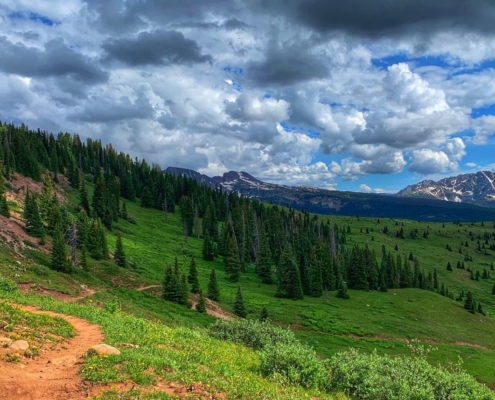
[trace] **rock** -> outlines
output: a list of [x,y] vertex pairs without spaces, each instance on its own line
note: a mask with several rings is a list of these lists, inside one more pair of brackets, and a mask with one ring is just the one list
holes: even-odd
[[129,343],[123,343],[118,347],[125,348],[137,348],[135,349],[139,348],[139,345],[137,345]]
[[29,344],[27,341],[23,340],[15,340],[10,346],[11,349],[16,350],[21,350],[23,351],[29,349]]
[[5,337],[0,337],[0,347],[4,347],[9,346],[12,344],[12,339]]
[[120,351],[117,349],[113,347],[106,344],[97,344],[99,345],[95,345],[88,349],[87,354],[90,355],[96,354],[101,355],[120,355]]

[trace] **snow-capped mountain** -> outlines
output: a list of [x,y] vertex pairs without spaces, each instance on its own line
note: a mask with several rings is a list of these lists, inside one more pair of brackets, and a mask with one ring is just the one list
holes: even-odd
[[262,201],[289,207],[299,210],[303,209],[307,211],[322,214],[356,215],[374,217],[404,218],[437,221],[450,221],[454,220],[469,221],[495,220],[495,210],[489,210],[469,204],[440,201],[434,196],[424,197],[415,196],[405,197],[364,193],[346,192],[308,187],[294,187],[263,182],[245,172],[230,171],[221,176],[209,177],[192,170],[173,167],[169,167],[163,172],[165,173],[194,179],[213,188],[220,188],[228,192],[236,192],[243,196],[256,198]]
[[481,171],[476,173],[459,175],[454,177],[445,178],[437,182],[429,180],[425,180],[414,185],[409,186],[397,193],[397,196],[410,196],[433,197],[441,200],[462,203],[470,203],[482,206],[495,207],[495,173],[488,171]]

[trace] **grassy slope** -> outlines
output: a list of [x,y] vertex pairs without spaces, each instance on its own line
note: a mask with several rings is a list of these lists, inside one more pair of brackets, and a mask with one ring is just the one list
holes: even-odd
[[[401,354],[409,352],[403,339],[419,338],[431,342],[439,349],[428,356],[432,362],[456,361],[458,355],[464,359],[466,370],[485,382],[495,386],[495,367],[492,362],[495,348],[492,341],[495,324],[493,319],[467,313],[461,304],[433,293],[412,289],[391,291],[384,293],[351,292],[351,300],[346,301],[335,298],[335,293],[330,293],[328,298],[316,299],[307,298],[297,302],[274,298],[275,286],[262,285],[252,269],[242,277],[240,282],[250,317],[257,318],[262,307],[267,307],[271,318],[278,323],[294,325],[300,338],[313,344],[320,354],[328,355],[338,350],[354,347],[369,351],[376,348],[380,353]],[[177,215],[170,215],[167,223],[159,211],[140,208],[137,204],[127,203],[128,211],[135,216],[138,224],[134,225],[121,220],[108,236],[109,248],[114,249],[116,232],[121,230],[127,259],[135,262],[138,268],[134,271],[121,269],[109,262],[91,262],[91,274],[80,272],[71,276],[55,274],[48,269],[49,256],[38,254],[25,273],[11,268],[15,264],[14,255],[0,251],[0,273],[20,281],[36,281],[46,286],[77,293],[79,284],[83,283],[101,289],[91,300],[106,302],[113,300],[119,301],[124,310],[163,321],[168,324],[190,326],[205,326],[212,322],[211,318],[162,301],[150,294],[120,287],[135,288],[146,284],[161,283],[165,267],[177,257],[183,268],[187,267],[191,255],[196,255],[201,285],[205,291],[211,267],[217,269],[222,295],[221,304],[227,309],[232,309],[237,284],[232,284],[225,279],[221,259],[206,263],[201,258],[201,240],[190,237],[186,246]],[[485,227],[466,225],[440,224],[411,221],[399,221],[399,226],[395,226],[395,221],[382,219],[379,225],[375,219],[348,217],[331,217],[341,227],[351,226],[351,234],[347,236],[347,245],[368,243],[380,255],[382,243],[391,251],[397,243],[403,258],[411,251],[419,258],[421,267],[428,271],[437,268],[439,279],[457,293],[461,290],[472,290],[489,314],[495,313],[495,296],[490,295],[494,280],[474,282],[467,273],[454,267],[461,255],[457,253],[461,241],[469,240],[469,253],[475,260],[470,265],[473,270],[489,269],[490,262],[495,260],[493,254],[486,256],[476,251],[476,242],[471,242],[467,234],[471,230],[476,234],[493,230],[493,223],[485,223]],[[403,222],[406,237],[411,229],[419,229],[419,239],[396,239],[395,232]],[[452,345],[456,342],[462,342],[486,348]],[[430,239],[422,239],[422,232],[429,227]],[[454,272],[446,272],[447,261],[452,261]],[[388,236],[378,232],[386,225],[390,232]],[[371,230],[368,235],[359,233],[360,228]],[[74,202],[77,194],[72,190],[69,197]],[[446,244],[450,244],[454,252],[445,251]]]

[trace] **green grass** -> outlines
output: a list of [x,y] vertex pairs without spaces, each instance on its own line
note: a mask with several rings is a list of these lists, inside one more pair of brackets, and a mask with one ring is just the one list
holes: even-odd
[[[301,301],[274,298],[276,285],[262,285],[251,265],[238,283],[230,283],[225,276],[221,258],[208,263],[201,258],[202,240],[190,236],[185,243],[178,213],[169,215],[167,223],[158,210],[142,209],[138,204],[127,201],[127,210],[136,219],[137,225],[121,220],[108,235],[109,248],[113,252],[117,232],[121,233],[127,258],[136,268],[119,268],[110,261],[89,261],[89,272],[78,271],[72,275],[58,274],[49,269],[50,256],[30,249],[21,257],[5,246],[0,249],[0,273],[18,282],[34,282],[45,287],[77,295],[83,283],[98,290],[95,295],[81,302],[102,304],[115,301],[123,311],[155,321],[161,321],[172,327],[202,328],[212,323],[212,318],[164,301],[149,293],[134,291],[137,287],[149,284],[161,284],[166,266],[178,258],[181,268],[187,269],[192,255],[196,258],[201,286],[205,292],[211,268],[216,269],[221,291],[221,306],[232,311],[237,285],[241,286],[249,318],[258,318],[262,308],[266,307],[272,320],[277,324],[291,326],[299,339],[312,345],[321,356],[329,357],[337,352],[353,347],[369,353],[376,349],[379,354],[400,355],[410,353],[404,340],[417,338],[439,349],[429,354],[428,360],[432,363],[456,362],[459,355],[464,361],[464,369],[479,379],[495,388],[495,366],[492,361],[495,349],[492,338],[495,327],[495,297],[490,293],[495,280],[495,272],[491,272],[492,279],[476,281],[469,280],[469,273],[455,268],[457,261],[465,258],[458,252],[461,242],[468,241],[470,247],[461,249],[473,257],[473,262],[465,262],[473,271],[489,269],[490,263],[495,261],[495,255],[488,249],[488,256],[476,250],[477,242],[471,240],[468,234],[471,230],[476,237],[494,231],[494,222],[458,225],[404,220],[381,219],[379,224],[376,218],[331,217],[332,224],[337,223],[340,228],[350,227],[351,233],[347,235],[347,246],[368,244],[380,259],[382,246],[406,259],[411,251],[426,271],[437,270],[438,279],[457,294],[462,290],[471,290],[477,301],[481,302],[488,317],[470,314],[463,309],[462,304],[434,293],[415,289],[391,290],[387,293],[372,293],[349,291],[351,300],[340,300],[332,292],[320,299],[306,298]],[[71,203],[77,203],[77,191],[68,188],[68,196]],[[401,240],[394,235],[403,225],[406,238]],[[418,229],[418,239],[409,239],[409,231]],[[449,260],[455,271],[445,271]],[[429,239],[422,239],[423,233],[428,228]],[[389,229],[388,235],[380,232],[385,226]],[[447,243],[453,248],[452,252],[446,250]],[[24,270],[18,270],[20,261]],[[87,185],[90,194],[93,188]]]

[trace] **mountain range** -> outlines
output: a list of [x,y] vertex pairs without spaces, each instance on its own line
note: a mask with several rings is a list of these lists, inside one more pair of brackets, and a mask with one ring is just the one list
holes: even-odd
[[489,207],[495,207],[495,173],[488,171],[481,171],[476,173],[466,174],[445,178],[437,182],[430,180],[425,180],[413,185],[408,186],[404,189],[398,192],[396,196],[415,196],[435,198],[437,199],[461,203],[469,203]]
[[[412,187],[407,188],[395,195],[387,195],[329,190],[302,186],[294,187],[263,182],[245,172],[228,171],[221,176],[210,177],[189,169],[174,167],[168,167],[163,173],[188,177],[214,188],[218,187],[228,191],[235,191],[241,195],[267,202],[316,213],[342,215],[356,215],[372,217],[417,219],[435,221],[470,221],[495,220],[495,209],[480,206],[473,204],[463,199],[469,199],[468,188],[471,187],[471,192],[476,193],[476,199],[484,198],[482,192],[489,191],[488,182],[483,187],[484,189],[474,190],[475,183],[463,185],[466,196],[462,197],[460,186],[451,185],[458,193],[460,201],[439,201],[440,197],[434,193],[447,193],[448,189],[435,191],[431,190],[420,192]],[[432,187],[436,184],[443,185],[439,182],[425,181],[423,187],[428,188]],[[493,174],[489,173],[489,180],[493,185]],[[462,182],[469,182],[468,178]],[[479,183],[483,182],[480,176]]]

